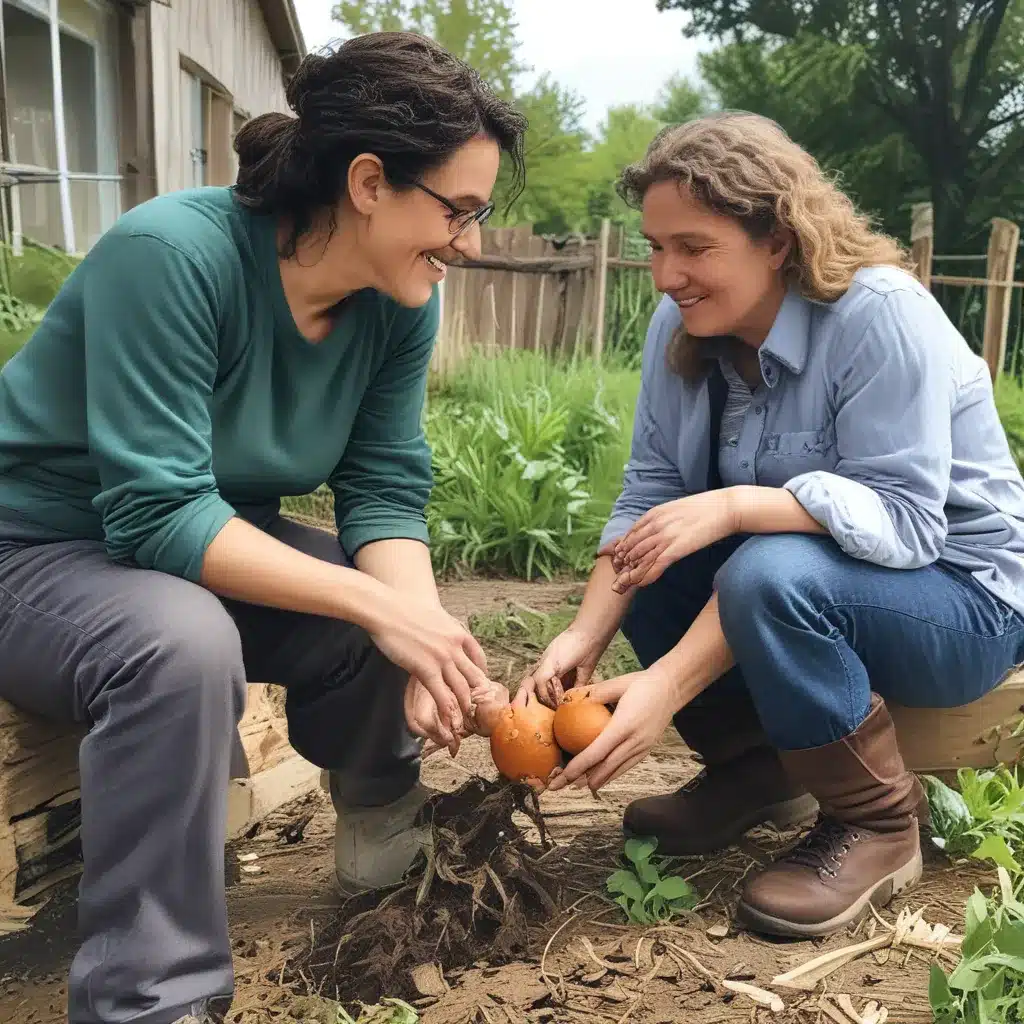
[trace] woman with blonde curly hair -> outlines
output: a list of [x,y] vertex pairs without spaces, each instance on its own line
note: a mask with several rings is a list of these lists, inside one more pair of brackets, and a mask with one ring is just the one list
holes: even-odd
[[905,769],[885,700],[912,706],[959,706],[983,696],[1024,656],[1024,486],[997,415],[988,370],[911,272],[897,243],[879,233],[779,126],[759,116],[729,113],[666,129],[621,177],[620,193],[641,208],[656,285],[665,295],[649,326],[631,457],[583,602],[572,625],[552,642],[517,697],[555,703],[565,685],[585,683],[620,625],[644,669],[595,686],[594,697],[618,704],[606,731],[550,783],[553,790],[575,783],[596,790],[643,759],[671,721],[705,764],[696,780],[674,794],[637,800],[625,811],[626,832],[657,837],[663,854],[698,855],[726,846],[760,822],[790,825],[819,818],[799,845],[747,882],[738,908],[741,920],[761,932],[821,936],[852,922],[921,876],[919,825],[927,823],[927,802],[917,778]]

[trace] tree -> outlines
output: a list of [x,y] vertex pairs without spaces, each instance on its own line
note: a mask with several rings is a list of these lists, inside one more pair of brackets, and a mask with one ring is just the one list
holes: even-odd
[[666,124],[681,124],[700,116],[710,109],[710,98],[705,90],[693,85],[685,75],[675,74],[661,88],[652,109],[653,115]]
[[638,225],[639,215],[624,204],[615,191],[615,182],[623,168],[642,157],[656,134],[664,125],[648,108],[634,104],[626,104],[610,108],[600,126],[598,137],[589,153],[590,177],[591,183],[587,198],[588,228],[593,231],[604,217],[634,228]]
[[[586,149],[589,139],[582,123],[584,102],[579,96],[543,75],[531,89],[516,98],[516,107],[527,117],[529,124],[524,145],[527,172],[524,192],[507,215],[500,207],[494,223],[508,225],[532,223],[538,233],[563,234],[580,229],[585,219],[587,190],[591,180]],[[500,198],[507,189],[508,168],[503,166],[495,192]]]
[[332,10],[332,18],[343,25],[354,35],[377,31],[414,31],[429,37],[472,66],[498,94],[507,99],[514,95],[516,79],[530,69],[517,59],[520,46],[517,34],[518,26],[509,0],[343,0]]
[[911,204],[928,198],[928,179],[923,163],[905,137],[884,113],[871,105],[857,100],[849,75],[835,70],[842,65],[844,54],[830,46],[830,61],[815,61],[813,67],[828,69],[822,78],[804,73],[806,45],[786,44],[759,40],[730,43],[700,57],[701,74],[720,109],[755,111],[778,122],[796,142],[812,153],[825,169],[833,173],[862,209],[872,214],[887,231],[905,237],[909,230]]
[[908,141],[923,164],[934,211],[938,244],[946,248],[959,244],[998,183],[1015,189],[1009,175],[1024,153],[1024,0],[657,0],[658,10],[681,9],[692,15],[686,34],[738,41],[790,42],[803,60],[794,66],[790,81],[845,77],[850,102],[868,104]]

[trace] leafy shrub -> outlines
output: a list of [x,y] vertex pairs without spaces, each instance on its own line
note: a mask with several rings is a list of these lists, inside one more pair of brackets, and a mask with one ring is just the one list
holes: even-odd
[[629,428],[637,385],[636,374],[609,371],[607,376],[594,366],[557,366],[520,352],[481,363],[474,359],[430,405],[426,430],[433,449],[435,487],[427,512],[436,568],[442,571],[457,568],[505,572],[531,579],[539,574],[550,578],[561,570],[588,571],[600,534],[619,489],[629,443]]

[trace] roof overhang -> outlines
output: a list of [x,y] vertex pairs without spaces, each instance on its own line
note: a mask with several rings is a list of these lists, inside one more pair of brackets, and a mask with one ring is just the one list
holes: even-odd
[[295,9],[293,0],[258,0],[259,4],[272,41],[279,55],[283,71],[288,75],[294,73],[302,59],[306,54],[306,48]]

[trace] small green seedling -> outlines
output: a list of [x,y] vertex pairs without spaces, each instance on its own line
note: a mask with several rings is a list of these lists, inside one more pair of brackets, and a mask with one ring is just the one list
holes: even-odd
[[614,872],[606,881],[606,888],[631,922],[644,925],[665,922],[683,911],[693,909],[697,903],[697,893],[686,880],[678,876],[662,877],[661,869],[664,865],[664,859],[658,864],[652,858],[657,848],[657,839],[630,839],[625,844],[625,856],[631,866]]
[[380,1003],[373,1006],[363,1006],[362,1010],[358,1019],[354,1019],[342,1007],[338,1008],[338,1024],[418,1024],[420,1019],[418,1013],[412,1006],[400,999],[394,998],[385,998]]

